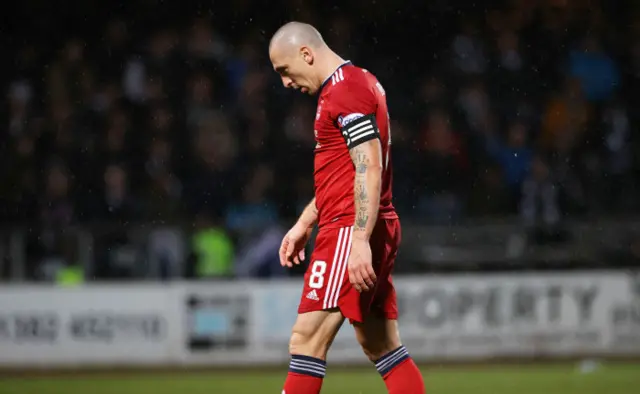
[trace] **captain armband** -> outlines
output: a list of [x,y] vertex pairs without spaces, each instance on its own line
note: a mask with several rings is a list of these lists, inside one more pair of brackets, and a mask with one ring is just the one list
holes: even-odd
[[379,131],[374,114],[371,115],[363,115],[354,119],[347,121],[348,116],[344,118],[345,119],[338,123],[342,123],[341,132],[349,150],[363,143],[380,137]]

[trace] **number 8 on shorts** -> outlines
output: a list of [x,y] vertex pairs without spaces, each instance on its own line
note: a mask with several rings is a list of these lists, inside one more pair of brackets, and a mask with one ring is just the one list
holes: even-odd
[[311,273],[308,284],[310,288],[315,289],[321,289],[324,285],[324,276],[326,272],[327,266],[326,262],[322,260],[317,260],[312,263],[311,268]]

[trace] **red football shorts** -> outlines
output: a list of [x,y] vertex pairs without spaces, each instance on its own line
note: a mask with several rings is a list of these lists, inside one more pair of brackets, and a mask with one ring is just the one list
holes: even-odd
[[377,277],[374,289],[367,292],[359,293],[351,286],[348,275],[347,266],[353,231],[353,226],[338,228],[320,229],[316,239],[315,247],[305,275],[303,291],[298,313],[304,313],[335,308],[339,308],[344,316],[352,322],[363,322],[363,317],[370,313],[389,319],[398,319],[397,298],[391,276],[401,238],[401,227],[398,219],[380,219],[373,230],[370,240],[373,267]]

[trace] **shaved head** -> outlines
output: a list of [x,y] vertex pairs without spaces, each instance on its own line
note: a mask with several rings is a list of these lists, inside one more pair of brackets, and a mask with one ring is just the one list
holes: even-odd
[[277,48],[280,49],[297,49],[303,46],[307,46],[311,48],[316,49],[326,46],[326,45],[320,33],[312,25],[299,22],[289,22],[278,29],[271,39],[270,46],[270,50]]
[[299,90],[304,93],[315,94],[322,86],[324,82],[344,61],[327,46],[319,32],[311,25],[299,22],[289,22],[278,29],[271,39],[269,47],[269,55],[274,69],[280,76],[285,87]]

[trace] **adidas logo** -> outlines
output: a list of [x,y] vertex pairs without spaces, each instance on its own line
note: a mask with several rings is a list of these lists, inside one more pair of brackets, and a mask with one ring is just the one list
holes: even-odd
[[315,289],[313,290],[311,290],[306,296],[306,298],[311,300],[318,301],[319,301],[319,298]]

